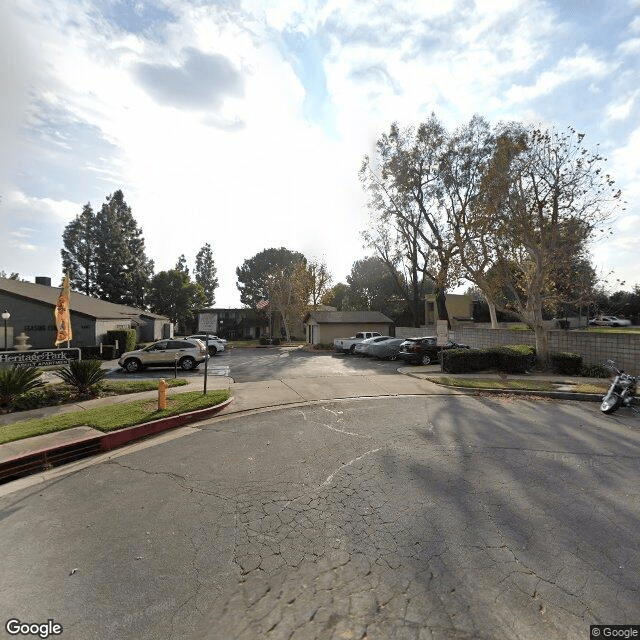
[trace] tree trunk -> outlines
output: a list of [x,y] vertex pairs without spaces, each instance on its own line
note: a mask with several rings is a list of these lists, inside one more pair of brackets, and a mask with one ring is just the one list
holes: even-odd
[[283,320],[283,325],[285,329],[285,337],[287,342],[290,342],[290,337],[289,328],[286,316],[283,312],[281,312],[282,322]]
[[498,329],[497,315],[495,303],[488,301],[487,300],[488,304],[491,322],[491,328],[493,329]]
[[539,365],[543,368],[547,368],[549,361],[549,331],[541,324],[536,324],[534,328],[536,344],[536,354]]
[[421,326],[421,311],[424,307],[424,301],[414,297],[410,306],[413,319],[413,325],[416,329]]
[[435,298],[437,310],[438,320],[447,320],[450,329],[450,325],[448,313],[446,306],[446,292],[444,288],[436,288],[435,293]]

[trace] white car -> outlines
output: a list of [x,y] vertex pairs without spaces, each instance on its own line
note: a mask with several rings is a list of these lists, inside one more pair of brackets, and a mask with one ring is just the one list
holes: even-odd
[[632,324],[629,320],[616,317],[617,316],[601,316],[590,321],[590,324],[598,326],[607,326],[614,327],[629,326]]
[[[221,339],[214,335],[209,334],[208,339],[208,343],[207,343],[209,354],[213,357],[216,353],[225,351],[226,344],[226,340]],[[206,334],[196,334],[196,335],[187,336],[186,340],[199,340],[206,344]]]
[[389,336],[376,336],[363,340],[355,345],[355,355],[367,355],[370,344],[385,342],[392,338]]

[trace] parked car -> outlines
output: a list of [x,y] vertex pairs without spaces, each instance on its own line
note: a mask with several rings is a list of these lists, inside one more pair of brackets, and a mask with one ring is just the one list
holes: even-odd
[[127,371],[131,373],[139,371],[147,367],[164,367],[177,365],[186,371],[196,368],[200,364],[208,357],[206,348],[203,342],[199,340],[173,339],[165,339],[156,342],[142,349],[124,353],[118,361],[119,365]]
[[376,336],[363,340],[355,345],[355,355],[369,355],[369,349],[371,345],[376,344],[390,340],[392,338],[389,336]]
[[595,326],[609,326],[614,327],[629,326],[632,324],[629,320],[616,317],[617,316],[602,316],[590,320],[589,324]]
[[457,349],[469,349],[470,346],[450,341],[441,346],[437,346],[437,339],[434,335],[429,337],[412,338],[405,340],[398,353],[398,357],[404,361],[413,364],[427,365],[433,362],[438,362],[440,358],[439,354],[440,350]]
[[208,344],[206,340],[207,336],[204,334],[197,334],[195,335],[189,336],[185,339],[190,340],[195,339],[199,340],[208,345],[208,351],[211,356],[215,356],[217,352],[221,352],[225,350],[226,346],[226,340],[221,339],[214,335],[208,335]]
[[336,338],[334,341],[334,349],[339,352],[354,354],[356,345],[366,339],[373,337],[381,336],[380,332],[370,331],[357,332],[356,335],[349,338]]
[[389,338],[388,340],[370,343],[366,354],[370,357],[376,357],[380,359],[386,359],[393,360],[397,358],[401,345],[406,341],[402,338]]

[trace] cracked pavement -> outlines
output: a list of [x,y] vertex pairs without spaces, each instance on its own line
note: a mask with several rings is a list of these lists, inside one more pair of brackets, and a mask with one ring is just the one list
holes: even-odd
[[0,498],[0,533],[5,551],[0,586],[3,617],[39,622],[52,618],[64,626],[63,638],[102,639],[363,639],[491,639],[588,638],[590,624],[637,624],[640,598],[640,486],[637,469],[640,458],[640,421],[622,411],[613,418],[602,417],[596,405],[515,399],[510,397],[412,396],[323,402],[241,417],[220,417],[200,424],[183,437],[144,448]]

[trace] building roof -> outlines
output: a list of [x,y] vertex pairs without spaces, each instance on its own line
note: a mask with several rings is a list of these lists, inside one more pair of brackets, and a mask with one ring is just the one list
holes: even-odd
[[351,324],[378,323],[393,324],[392,320],[379,311],[312,311],[307,314],[305,321],[312,319],[321,324]]
[[[93,298],[72,290],[70,297],[70,312],[76,312],[91,317],[101,319],[119,319],[123,318],[132,319],[136,317],[143,316],[167,320],[168,318],[151,312],[124,305],[116,304]],[[60,293],[60,287],[54,287],[4,278],[0,278],[0,291],[20,297],[41,302],[55,307]]]

